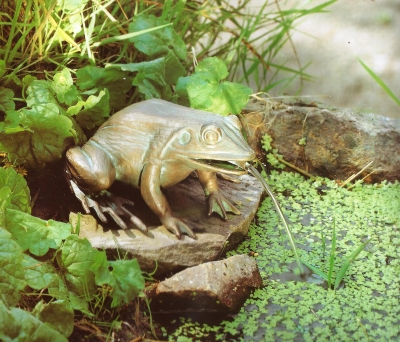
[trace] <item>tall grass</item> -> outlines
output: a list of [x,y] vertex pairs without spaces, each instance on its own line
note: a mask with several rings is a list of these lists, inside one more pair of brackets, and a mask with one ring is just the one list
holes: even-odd
[[[0,54],[0,76],[4,76],[2,85],[20,84],[23,77],[31,73],[40,78],[46,78],[46,72],[52,72],[63,67],[75,69],[88,64],[101,66],[108,63],[140,62],[143,57],[128,40],[131,36],[128,27],[132,19],[142,13],[153,14],[172,24],[185,42],[189,51],[193,46],[197,59],[215,55],[228,63],[231,78],[239,82],[256,85],[254,91],[266,91],[278,85],[284,86],[296,78],[306,80],[310,78],[299,61],[297,69],[288,68],[283,64],[275,64],[274,59],[285,44],[290,43],[296,56],[295,48],[291,41],[291,34],[297,21],[305,16],[324,12],[335,0],[327,1],[320,5],[306,8],[281,9],[282,1],[263,1],[257,11],[251,11],[252,0],[244,0],[237,3],[227,0],[192,1],[188,0],[138,1],[78,1],[64,0],[62,7],[59,0],[7,0],[2,3],[0,15],[0,31],[1,35]],[[193,67],[192,58],[187,59],[187,70],[191,71]],[[280,71],[290,72],[290,76],[280,80]]]

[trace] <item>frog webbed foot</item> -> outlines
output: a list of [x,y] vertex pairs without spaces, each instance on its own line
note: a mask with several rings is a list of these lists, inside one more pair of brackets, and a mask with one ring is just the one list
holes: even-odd
[[90,208],[93,208],[99,218],[103,223],[107,223],[107,219],[104,213],[108,213],[119,226],[124,229],[127,229],[127,225],[121,218],[121,216],[128,216],[130,221],[143,232],[147,233],[147,227],[143,222],[127,209],[124,206],[125,204],[133,206],[135,204],[127,199],[114,195],[107,191],[103,191],[97,196],[95,200],[84,194],[74,182],[70,180],[71,187],[75,195],[81,203],[86,213],[90,215]]
[[175,234],[178,239],[180,238],[182,234],[185,234],[194,239],[196,239],[196,235],[193,232],[184,222],[177,218],[169,215],[165,217],[160,219],[162,223],[171,233]]
[[227,212],[231,212],[237,215],[240,215],[241,213],[225,196],[219,189],[213,191],[207,196],[208,214],[209,216],[214,212],[219,214],[225,220],[227,220]]

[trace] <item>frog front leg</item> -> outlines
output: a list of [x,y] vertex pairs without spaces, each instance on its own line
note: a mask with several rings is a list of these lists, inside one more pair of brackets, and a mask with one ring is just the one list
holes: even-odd
[[226,212],[231,212],[239,216],[241,213],[225,196],[221,191],[218,186],[216,174],[214,172],[204,171],[197,170],[197,175],[205,193],[208,207],[208,215],[210,215],[214,212],[218,213],[222,217],[226,220],[227,216]]
[[150,208],[159,218],[162,224],[171,232],[180,238],[182,233],[187,235],[196,240],[196,236],[190,228],[183,222],[179,219],[173,216],[173,215],[167,200],[161,190],[160,180],[161,168],[161,161],[154,161],[145,164],[142,172],[140,190],[141,188],[141,194],[144,200]]

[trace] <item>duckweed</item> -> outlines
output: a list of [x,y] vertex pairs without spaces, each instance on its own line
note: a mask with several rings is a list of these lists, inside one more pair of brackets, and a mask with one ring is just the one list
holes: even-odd
[[264,200],[257,214],[257,224],[252,224],[247,239],[227,255],[258,253],[256,260],[264,282],[264,287],[256,290],[233,319],[212,327],[204,324],[182,322],[182,326],[169,337],[173,340],[178,336],[189,341],[211,340],[200,333],[214,334],[212,339],[224,341],[309,341],[322,340],[349,341],[386,341],[400,339],[400,291],[399,287],[400,271],[399,249],[400,243],[400,184],[384,182],[377,184],[358,184],[350,190],[340,187],[330,179],[306,180],[301,175],[285,172],[273,172],[268,180],[291,224],[301,258],[326,273],[329,266],[327,260],[330,248],[333,223],[335,219],[337,236],[334,274],[338,272],[345,259],[363,242],[370,238],[370,242],[352,263],[338,289],[334,291],[327,288],[326,282],[313,273],[301,278],[296,272],[293,253],[290,248],[278,217],[269,198]]

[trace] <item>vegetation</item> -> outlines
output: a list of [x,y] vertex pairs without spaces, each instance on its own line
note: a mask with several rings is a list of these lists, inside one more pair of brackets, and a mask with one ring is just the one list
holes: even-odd
[[[95,323],[100,338],[107,339],[107,333],[120,327],[118,309],[142,294],[145,279],[136,261],[121,257],[117,260],[107,260],[105,252],[93,249],[88,241],[77,238],[77,227],[51,220],[46,221],[32,216],[29,190],[23,177],[15,172],[26,173],[25,169],[40,171],[47,164],[61,158],[69,146],[82,143],[115,111],[140,100],[158,98],[222,114],[239,113],[252,91],[268,91],[276,86],[281,90],[296,79],[302,82],[311,78],[299,63],[297,71],[274,63],[274,58],[285,43],[291,44],[290,33],[296,20],[311,14],[323,12],[334,0],[309,8],[280,9],[279,1],[265,1],[257,13],[248,12],[249,0],[232,6],[228,0],[194,1],[119,1],[59,0],[7,0],[2,3],[0,26],[2,43],[0,49],[0,150],[8,159],[3,163],[8,169],[0,169],[0,293],[0,340],[39,340],[46,339],[65,340],[72,332],[75,320],[83,317]],[[306,340],[330,338],[385,340],[398,337],[398,291],[396,278],[399,268],[395,247],[398,242],[398,183],[373,185],[354,184],[352,190],[338,187],[333,181],[317,179],[304,180],[299,174],[273,172],[269,181],[291,223],[301,260],[317,274],[304,279],[292,272],[294,256],[286,246],[286,242],[276,227],[279,222],[268,197],[258,212],[258,224],[251,227],[248,240],[244,241],[234,253],[257,252],[257,261],[267,287],[256,291],[233,320],[215,328],[185,321],[178,331],[170,333],[169,339],[185,340],[188,329],[201,335],[189,337],[199,338],[212,332],[216,339],[290,339],[302,337]],[[281,160],[277,150],[267,156],[272,165],[279,167]],[[325,248],[330,245],[329,264],[325,264]],[[108,325],[100,329],[99,319],[109,318]],[[291,76],[281,79],[281,71]]]
[[[341,187],[333,180],[325,179],[312,180],[291,172],[273,171],[268,177],[268,181],[290,222],[301,259],[306,263],[320,269],[321,273],[341,275],[342,265],[351,264],[334,290],[327,285],[327,279],[318,272],[302,277],[296,272],[297,265],[286,236],[279,227],[281,222],[270,198],[266,198],[259,209],[256,223],[251,225],[247,239],[228,255],[243,254],[254,255],[266,287],[256,290],[246,302],[238,314],[219,325],[202,324],[182,317],[179,329],[164,331],[169,340],[190,341],[212,339],[224,341],[326,340],[345,341],[353,340],[368,341],[380,341],[397,340],[400,334],[399,323],[400,310],[398,304],[400,296],[398,286],[400,265],[398,256],[399,232],[400,183],[365,184],[357,181],[355,186]],[[334,262],[329,262],[334,249]],[[354,254],[356,250],[359,252],[357,259]]]

